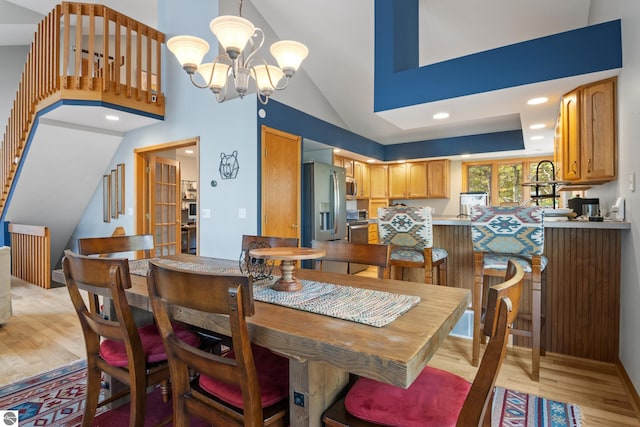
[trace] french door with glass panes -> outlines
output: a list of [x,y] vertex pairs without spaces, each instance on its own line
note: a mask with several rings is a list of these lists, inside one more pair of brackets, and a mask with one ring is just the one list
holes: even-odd
[[181,253],[180,242],[180,211],[181,207],[180,200],[180,163],[175,160],[150,155],[148,172],[149,206],[148,216],[149,230],[153,230],[156,252],[155,256],[163,256]]

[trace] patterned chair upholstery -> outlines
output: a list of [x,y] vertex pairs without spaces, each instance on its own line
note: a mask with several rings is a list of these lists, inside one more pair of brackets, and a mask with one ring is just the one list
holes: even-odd
[[425,283],[434,283],[433,269],[437,269],[437,284],[446,285],[447,260],[448,254],[446,250],[439,248],[433,248],[432,217],[430,207],[391,206],[378,209],[378,224],[379,240],[381,244],[391,245],[390,265],[396,269],[411,268],[424,268],[424,277]]
[[543,209],[539,207],[475,206],[472,208],[471,223],[472,242],[474,255],[474,282],[473,293],[474,327],[472,365],[477,366],[479,359],[484,296],[487,292],[487,277],[503,277],[509,260],[517,261],[523,268],[530,287],[528,291],[530,296],[524,298],[525,304],[528,299],[531,305],[529,311],[524,306],[517,323],[511,331],[512,334],[531,338],[532,346],[532,378],[537,381],[539,377],[539,363],[540,353],[544,354],[543,330],[544,326],[542,305],[544,286],[544,274],[548,260],[542,253],[544,249]]

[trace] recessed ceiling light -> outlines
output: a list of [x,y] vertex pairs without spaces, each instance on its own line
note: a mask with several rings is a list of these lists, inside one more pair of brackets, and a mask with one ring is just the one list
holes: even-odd
[[335,153],[339,153],[341,150],[337,148],[336,148],[332,151]]
[[531,99],[528,101],[526,102],[530,105],[536,105],[545,103],[549,100],[548,99],[547,97],[537,97],[539,98],[535,98]]
[[373,163],[377,160],[373,159],[368,159],[367,162],[369,163]]
[[471,154],[462,154],[461,157],[463,158],[467,158],[471,157]]
[[108,120],[113,121],[118,121],[119,119],[119,117],[115,115],[107,115],[104,117]]
[[406,160],[398,160],[398,163],[406,163]]
[[532,140],[540,140],[544,139],[544,136],[540,135],[536,135],[529,138]]
[[542,129],[546,127],[546,125],[542,123],[537,123],[539,124],[534,124],[529,127],[529,129],[535,130],[538,129]]
[[185,152],[187,154],[192,154],[195,152],[191,149],[186,149]]
[[445,119],[449,117],[450,116],[449,113],[444,112],[440,112],[433,115],[433,119],[439,120],[441,119]]

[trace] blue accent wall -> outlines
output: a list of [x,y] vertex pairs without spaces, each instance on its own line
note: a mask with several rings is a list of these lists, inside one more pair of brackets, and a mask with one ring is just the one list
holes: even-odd
[[[418,15],[418,1],[376,0],[375,13],[376,42],[375,47],[374,111],[382,111],[539,82],[622,67],[621,20],[616,20],[514,44],[420,67],[405,69],[402,65],[418,61],[417,41],[413,43],[406,42],[409,37],[407,31],[414,30],[413,39],[418,41],[418,30],[412,23]],[[398,43],[399,39],[406,43]]]
[[521,129],[510,131],[465,136],[445,138],[385,146],[385,160],[389,161],[418,158],[439,157],[485,152],[495,152],[524,149],[524,141]]
[[286,132],[339,148],[357,153],[380,160],[384,160],[384,146],[375,141],[366,138],[281,103],[270,99],[267,105],[258,105],[258,109],[264,109],[266,116],[258,119],[258,135],[260,135],[260,126],[265,125]]

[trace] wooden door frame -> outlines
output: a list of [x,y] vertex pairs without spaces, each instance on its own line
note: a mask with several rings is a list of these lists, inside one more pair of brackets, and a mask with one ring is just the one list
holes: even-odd
[[[200,156],[199,147],[200,137],[193,137],[186,139],[154,145],[142,147],[134,149],[134,217],[135,234],[146,234],[155,230],[148,230],[148,224],[144,216],[147,209],[149,198],[149,190],[146,184],[145,175],[147,172],[145,168],[146,163],[145,159],[147,155],[161,152],[169,150],[174,150],[190,146],[195,146],[197,151],[197,176],[200,176],[199,172]],[[196,199],[200,200],[200,185],[198,186]],[[199,241],[200,228],[198,226],[196,238]]]

